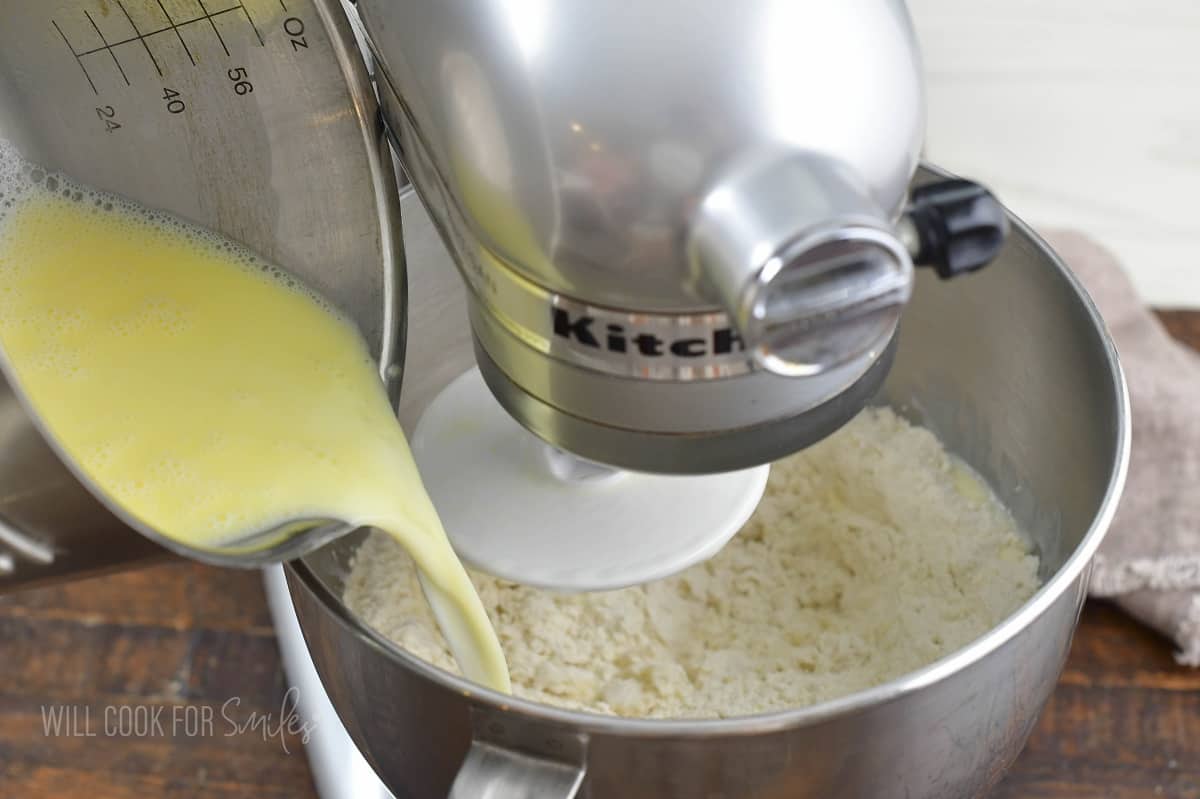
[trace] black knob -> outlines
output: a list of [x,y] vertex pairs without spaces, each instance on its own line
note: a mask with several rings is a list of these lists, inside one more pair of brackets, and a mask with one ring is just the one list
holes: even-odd
[[916,233],[911,247],[914,265],[933,267],[941,278],[948,278],[976,270],[990,263],[1000,251],[1008,231],[1008,218],[1003,208],[987,188],[968,180],[952,179],[921,186],[912,190],[910,204],[906,214]]

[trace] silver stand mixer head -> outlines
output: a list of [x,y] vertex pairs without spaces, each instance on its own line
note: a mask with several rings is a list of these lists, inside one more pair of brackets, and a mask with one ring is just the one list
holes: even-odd
[[[906,213],[907,189],[921,146],[924,104],[915,44],[903,3],[892,0],[829,4],[740,3],[734,13],[709,13],[675,0],[640,9],[598,4],[520,5],[478,0],[454,4],[416,0],[402,9],[383,0],[359,0],[366,40],[374,56],[382,109],[407,171],[469,287],[470,320],[480,369],[492,392],[513,418],[547,442],[593,461],[640,471],[701,474],[756,467],[809,445],[846,423],[871,397],[887,372],[891,341],[912,288],[913,255],[932,262],[953,246]],[[986,263],[1003,237],[1003,215],[996,209],[988,217],[993,247],[978,259]],[[994,202],[983,192],[975,206]]]
[[[641,9],[598,4],[510,4],[489,0],[414,0],[402,9],[383,0],[359,0],[363,37],[373,56],[382,110],[405,169],[465,281],[478,376],[464,375],[435,399],[417,427],[413,450],[455,546],[467,562],[508,579],[554,588],[606,589],[665,576],[712,554],[744,524],[764,489],[767,464],[827,436],[851,419],[874,396],[889,370],[900,316],[912,293],[914,262],[936,264],[943,275],[980,267],[1000,249],[1006,222],[994,199],[971,183],[933,188],[909,205],[908,192],[923,134],[923,93],[913,36],[902,2],[888,0],[830,4],[741,2],[734,13],[710,14],[678,0]],[[492,406],[483,383],[511,418],[552,446],[590,462],[638,472],[608,487],[553,472],[539,448]],[[467,445],[463,425],[477,429]]]

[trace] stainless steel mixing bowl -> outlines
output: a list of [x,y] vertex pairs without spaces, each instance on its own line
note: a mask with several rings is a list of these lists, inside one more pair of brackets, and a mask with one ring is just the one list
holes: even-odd
[[[616,719],[559,710],[489,692],[412,658],[367,627],[339,602],[360,534],[344,538],[288,566],[289,585],[312,654],[340,718],[379,774],[399,799],[451,796],[494,799],[587,796],[594,799],[891,797],[961,799],[981,794],[994,784],[1021,749],[1062,668],[1086,590],[1090,560],[1112,517],[1126,469],[1129,435],[1127,395],[1117,357],[1091,302],[1055,255],[1018,221],[999,261],[980,274],[947,285],[923,274],[903,323],[895,365],[880,399],[933,430],[988,480],[1038,546],[1045,583],[1033,598],[985,637],[934,664],[876,688],[809,708],[734,720],[682,722]],[[415,208],[404,216],[412,305],[400,417],[409,426],[439,388],[473,362],[469,338],[455,321],[464,312],[462,292],[427,221]],[[421,346],[426,339],[443,341],[439,348]]]

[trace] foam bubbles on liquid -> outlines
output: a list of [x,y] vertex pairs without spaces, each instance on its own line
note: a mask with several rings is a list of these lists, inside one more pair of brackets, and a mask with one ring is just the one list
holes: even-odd
[[[131,235],[159,232],[170,234],[189,246],[218,251],[238,265],[291,290],[302,294],[327,312],[342,316],[327,300],[284,269],[263,259],[251,250],[217,233],[164,212],[146,207],[114,194],[90,188],[60,173],[51,172],[25,159],[12,143],[0,138],[0,243],[4,236],[6,224],[24,203],[37,198],[69,201],[85,207],[89,214],[106,217],[105,222],[130,228]],[[166,330],[178,329],[179,319],[162,319],[162,325]],[[7,263],[0,246],[0,271],[21,266]],[[130,332],[118,326],[117,332],[124,334]]]

